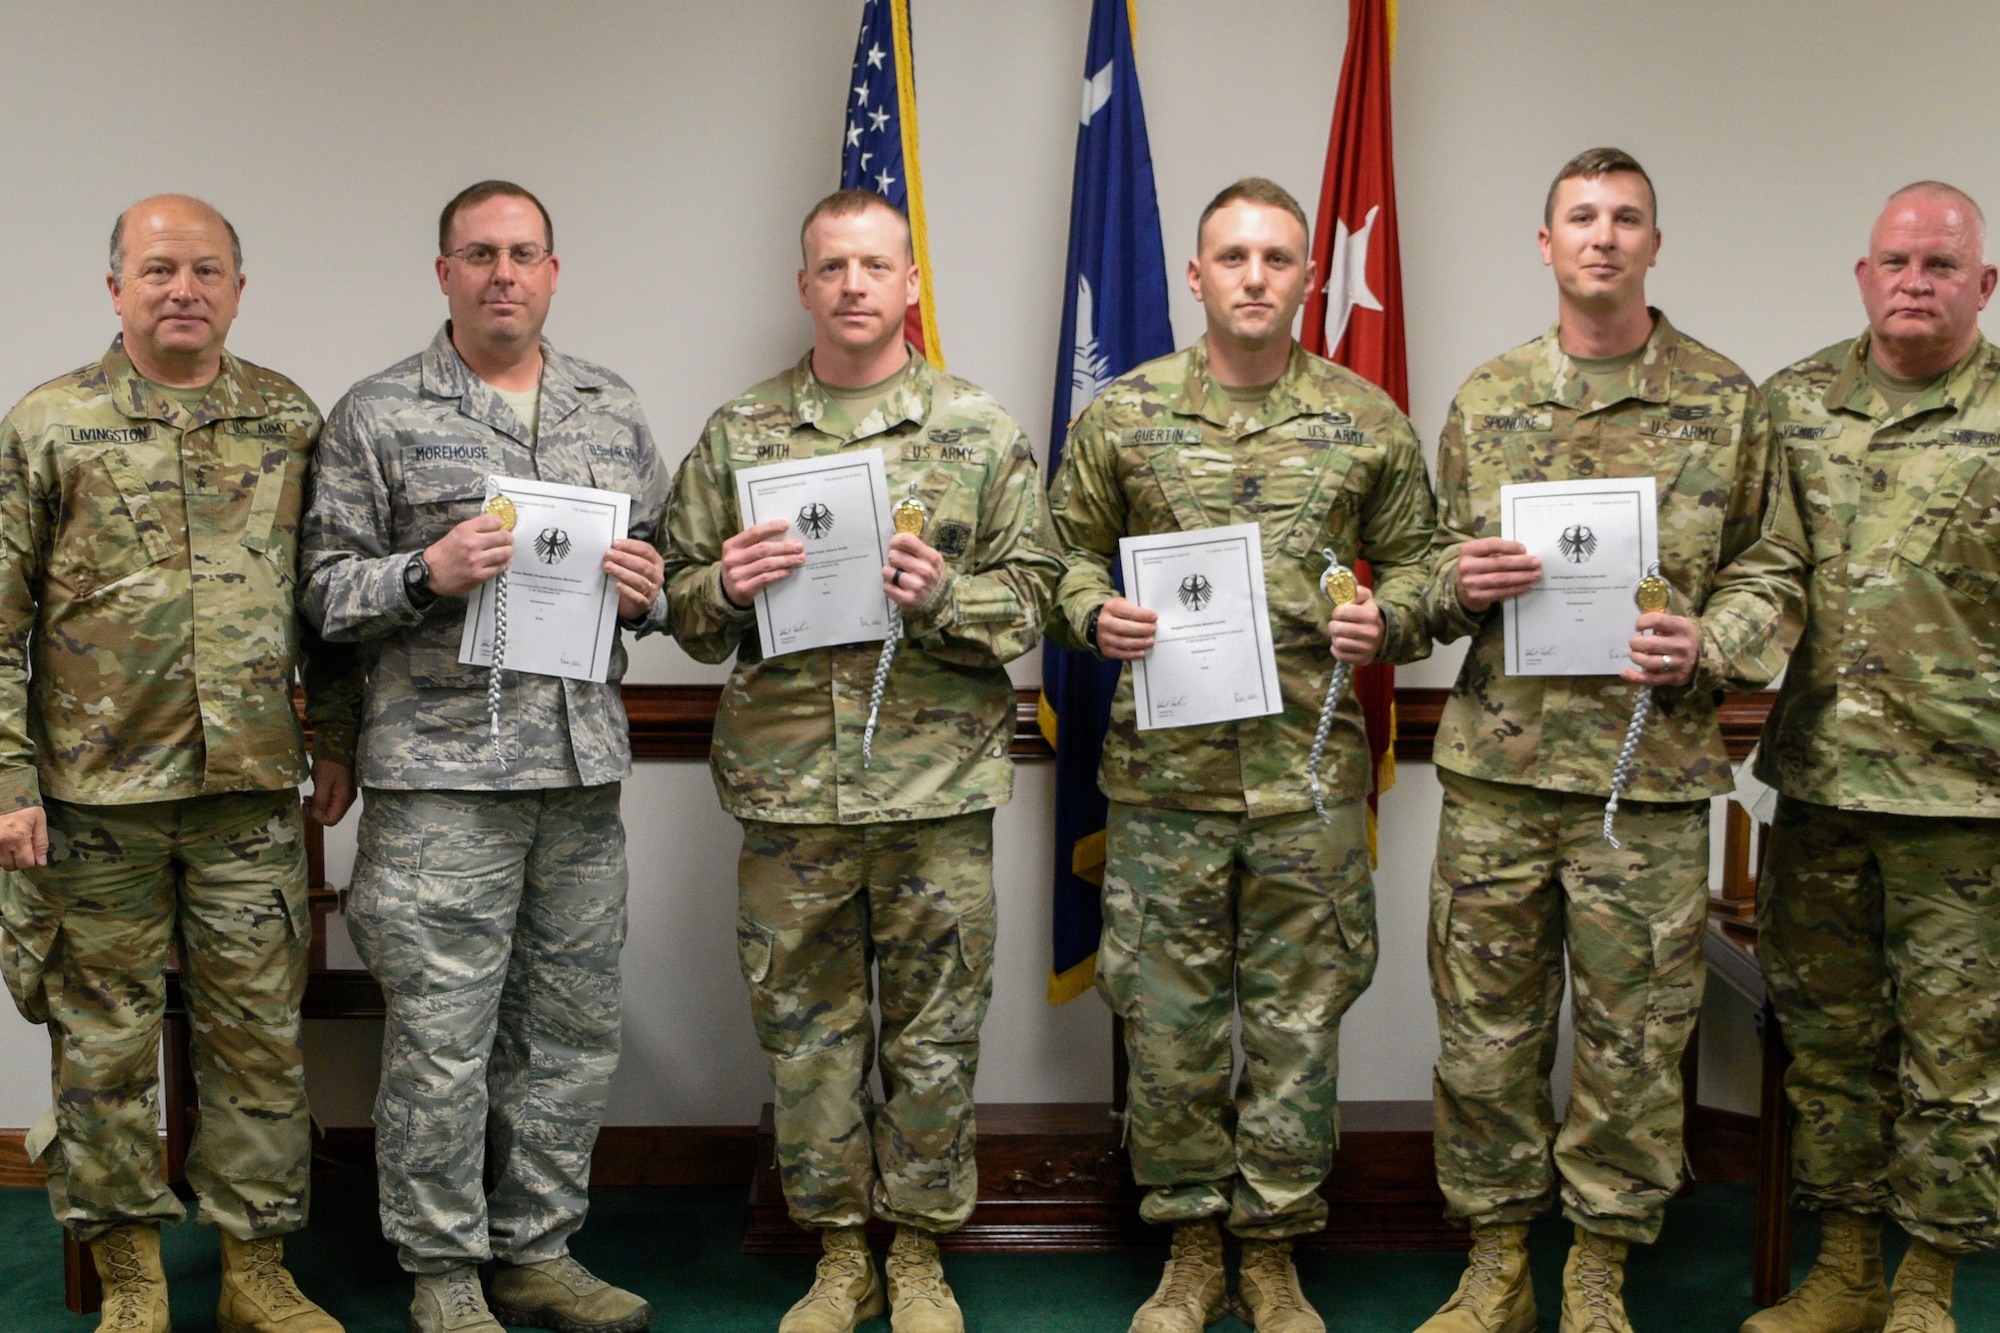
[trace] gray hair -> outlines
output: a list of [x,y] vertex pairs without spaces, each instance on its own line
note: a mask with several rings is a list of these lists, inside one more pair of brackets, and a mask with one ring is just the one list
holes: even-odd
[[[120,212],[115,221],[110,235],[109,248],[109,266],[112,273],[122,277],[125,254],[123,230],[131,208]],[[230,238],[233,264],[237,273],[241,274],[243,270],[243,256],[240,238],[232,222],[206,201],[195,200],[221,220]]]

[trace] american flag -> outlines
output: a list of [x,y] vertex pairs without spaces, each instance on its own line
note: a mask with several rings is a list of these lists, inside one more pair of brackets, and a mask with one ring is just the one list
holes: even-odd
[[920,303],[908,310],[905,335],[934,365],[944,367],[933,302],[921,182],[914,70],[907,0],[865,0],[850,83],[842,147],[841,187],[867,189],[881,195],[908,217],[922,285]]

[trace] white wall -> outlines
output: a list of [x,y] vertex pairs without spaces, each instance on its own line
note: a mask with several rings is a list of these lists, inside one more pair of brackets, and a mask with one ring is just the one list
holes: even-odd
[[[232,346],[295,377],[325,406],[353,380],[423,346],[444,313],[429,272],[435,211],[463,183],[504,174],[537,189],[554,212],[564,266],[550,336],[632,379],[671,462],[717,402],[797,357],[808,335],[792,291],[797,218],[832,185],[859,5],[852,0],[634,0],[563,5],[504,0],[275,5],[238,1],[15,3],[0,18],[9,65],[0,231],[12,317],[0,325],[0,402],[97,355],[116,327],[100,282],[110,219],[138,195],[173,188],[210,197],[243,231],[250,283]],[[1433,442],[1451,391],[1476,363],[1542,330],[1554,306],[1532,242],[1548,177],[1575,150],[1608,141],[1635,151],[1659,184],[1666,244],[1652,292],[1680,325],[1763,375],[1861,323],[1848,271],[1881,195],[1912,177],[1941,176],[2000,203],[2000,162],[1983,127],[2000,119],[2000,33],[1984,3],[1530,0],[1502,5],[1404,0],[1396,74],[1398,163],[1415,424]],[[996,392],[1039,442],[1046,436],[1087,5],[1081,0],[914,0],[925,174],[939,315],[950,366]],[[701,765],[643,764],[627,790],[634,872],[628,1039],[613,1115],[627,1124],[745,1120],[764,1093],[728,929],[736,830],[716,810]],[[1344,40],[1345,7],[1322,0],[1139,0],[1139,52],[1171,273],[1180,270],[1200,204],[1229,179],[1255,171],[1282,180],[1313,207]],[[1000,828],[1001,974],[979,1089],[984,1100],[1103,1098],[1108,1090],[1107,1020],[1094,997],[1051,1012],[1043,1004],[1049,770],[1029,765]],[[1383,1100],[1427,1097],[1430,1011],[1419,942],[1437,786],[1413,765],[1385,808],[1381,974],[1344,1034],[1345,1095]],[[42,1034],[0,1015],[0,1125],[27,1125],[46,1100]],[[314,1089],[332,1123],[359,1121],[368,1035],[314,1033]],[[635,680],[692,682],[721,678],[656,642],[635,655]],[[1449,684],[1457,651],[1403,672],[1408,685]],[[1176,332],[1198,333],[1199,308],[1177,296]]]

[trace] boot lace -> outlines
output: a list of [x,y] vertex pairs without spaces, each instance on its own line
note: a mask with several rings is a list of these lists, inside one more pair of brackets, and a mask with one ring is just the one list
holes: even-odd
[[271,1312],[304,1306],[306,1302],[288,1271],[282,1265],[282,1243],[274,1237],[250,1241],[243,1257],[245,1284]]
[[110,1329],[137,1329],[145,1327],[151,1315],[151,1285],[134,1241],[124,1229],[108,1233],[102,1238],[96,1254],[104,1287],[102,1327]]
[[1592,1237],[1581,1246],[1577,1271],[1577,1280],[1584,1305],[1584,1323],[1580,1333],[1601,1329],[1608,1333],[1621,1333],[1622,1303],[1614,1286],[1614,1271],[1610,1261],[1612,1252],[1602,1241]]
[[1459,1307],[1480,1313],[1488,1313],[1506,1289],[1506,1249],[1500,1236],[1485,1230],[1475,1230],[1473,1246],[1468,1258],[1468,1267],[1459,1292]]
[[839,1245],[826,1247],[816,1267],[814,1281],[800,1304],[848,1305],[853,1302],[852,1289],[864,1272],[864,1267],[868,1261],[865,1249],[858,1246]]
[[1169,1307],[1192,1307],[1199,1303],[1208,1265],[1208,1256],[1203,1236],[1197,1227],[1176,1228],[1171,1244],[1170,1254],[1162,1284],[1154,1300]]
[[1263,1298],[1262,1307],[1273,1312],[1300,1311],[1307,1309],[1288,1250],[1278,1243],[1256,1244],[1246,1257],[1246,1265],[1257,1280]]
[[579,1296],[608,1285],[589,1271],[570,1254],[565,1253],[555,1259],[536,1266],[545,1274],[565,1286]]
[[916,1236],[900,1230],[886,1263],[894,1270],[898,1294],[905,1300],[920,1300],[942,1307],[946,1298],[935,1242],[926,1237]]
[[440,1295],[447,1319],[452,1321],[474,1317],[487,1311],[477,1278],[476,1270],[467,1267],[453,1270],[445,1276]]

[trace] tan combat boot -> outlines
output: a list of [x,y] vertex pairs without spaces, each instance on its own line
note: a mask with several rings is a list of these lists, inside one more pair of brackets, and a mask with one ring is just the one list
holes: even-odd
[[1204,1219],[1175,1226],[1170,1253],[1157,1291],[1140,1307],[1130,1325],[1129,1333],[1196,1333],[1221,1319],[1227,1310],[1225,1276],[1220,1228],[1214,1219]]
[[160,1231],[158,1225],[136,1224],[117,1227],[88,1244],[103,1287],[100,1333],[170,1333],[168,1294],[160,1257]]
[[1956,1333],[1957,1325],[1950,1313],[1956,1260],[1920,1239],[1912,1237],[1893,1284],[1890,1311],[1884,1333]]
[[475,1266],[466,1265],[438,1274],[417,1274],[415,1280],[415,1292],[409,1315],[410,1333],[505,1333],[487,1307]]
[[1259,1333],[1327,1333],[1324,1322],[1303,1295],[1292,1256],[1292,1241],[1247,1239],[1242,1244],[1239,1277],[1240,1316]]
[[342,1326],[323,1309],[303,1295],[282,1263],[284,1242],[277,1236],[247,1241],[239,1240],[226,1232],[221,1235],[222,1276],[216,1321],[219,1333],[343,1333]]
[[1616,1238],[1594,1234],[1579,1226],[1563,1272],[1563,1295],[1559,1333],[1633,1333],[1621,1295],[1628,1244]]
[[880,1316],[885,1308],[884,1293],[861,1227],[831,1229],[822,1233],[822,1256],[817,1266],[814,1281],[807,1294],[791,1307],[779,1324],[779,1333],[850,1333],[860,1324]]
[[899,1226],[884,1264],[892,1333],[964,1333],[962,1312],[944,1278],[936,1241],[932,1234],[909,1226]]
[[1887,1316],[1889,1299],[1883,1271],[1880,1217],[1828,1211],[1822,1215],[1822,1242],[1815,1265],[1801,1284],[1776,1304],[1746,1319],[1739,1333],[1880,1333]]
[[1528,1262],[1526,1223],[1475,1227],[1467,1268],[1454,1294],[1436,1314],[1419,1327],[1416,1333],[1533,1333],[1539,1323]]
[[568,1253],[553,1259],[525,1265],[497,1263],[488,1286],[489,1309],[501,1323],[553,1329],[558,1333],[639,1333],[651,1325],[651,1306],[639,1296],[598,1279]]

